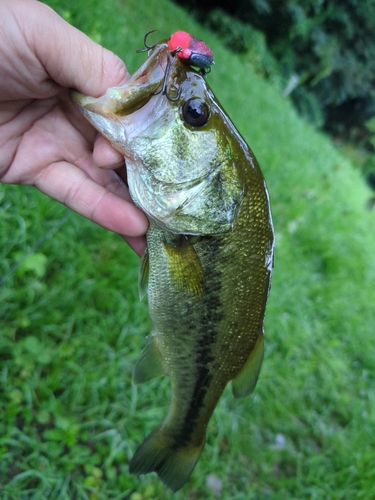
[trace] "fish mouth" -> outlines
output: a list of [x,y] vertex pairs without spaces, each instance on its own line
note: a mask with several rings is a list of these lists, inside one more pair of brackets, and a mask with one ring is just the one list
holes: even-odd
[[71,89],[69,93],[71,99],[81,112],[96,129],[106,137],[119,152],[126,156],[125,141],[125,133],[123,121],[127,117],[145,106],[151,99],[162,85],[165,77],[165,69],[169,51],[167,43],[163,41],[154,47],[148,58],[123,86],[109,88],[104,95],[98,98],[83,95],[76,90]]

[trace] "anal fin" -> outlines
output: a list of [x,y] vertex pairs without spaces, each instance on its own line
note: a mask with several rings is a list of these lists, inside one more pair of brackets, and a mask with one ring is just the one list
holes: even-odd
[[232,381],[232,390],[235,397],[243,397],[249,395],[255,388],[259,375],[264,354],[264,336],[263,331],[261,331],[249,356],[243,367],[237,376]]

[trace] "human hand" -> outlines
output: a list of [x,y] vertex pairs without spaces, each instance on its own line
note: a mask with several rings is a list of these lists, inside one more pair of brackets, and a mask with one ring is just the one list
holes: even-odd
[[69,100],[68,89],[73,87],[84,94],[97,97],[103,94],[107,88],[123,84],[129,77],[124,64],[117,56],[93,42],[81,32],[68,24],[47,6],[34,0],[0,0],[0,181],[6,183],[27,184],[35,186],[44,193],[104,227],[120,234],[139,255],[145,249],[145,233],[148,225],[147,218],[131,201],[127,187],[121,178],[125,176],[124,159],[104,138],[97,133]]

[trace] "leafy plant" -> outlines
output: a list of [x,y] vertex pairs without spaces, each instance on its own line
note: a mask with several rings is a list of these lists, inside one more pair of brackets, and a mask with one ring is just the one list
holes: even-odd
[[[248,35],[254,28],[262,33],[284,79],[296,78],[295,91],[290,94],[300,112],[306,117],[318,125],[324,124],[327,129],[335,133],[346,133],[356,128],[356,141],[366,139],[366,121],[375,115],[375,45],[372,40],[375,29],[375,4],[373,0],[356,1],[352,0],[346,2],[321,0],[307,0],[302,3],[295,0],[260,0],[208,1],[203,5],[196,0],[182,0],[185,5],[193,6],[197,10],[198,18],[219,32],[232,50],[243,50],[243,40],[252,40]],[[254,44],[252,51],[256,51],[260,44]],[[265,68],[269,63],[263,58]],[[233,17],[230,22],[227,14]]]

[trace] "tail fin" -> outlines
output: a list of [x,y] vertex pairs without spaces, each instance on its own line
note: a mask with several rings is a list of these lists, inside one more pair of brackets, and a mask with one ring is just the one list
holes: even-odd
[[160,430],[160,426],[151,432],[137,450],[130,462],[129,467],[130,473],[138,475],[154,471],[157,473],[160,479],[164,484],[175,492],[181,488],[189,478],[200,456],[204,446],[205,440],[198,446],[189,446],[178,447],[173,439]]

